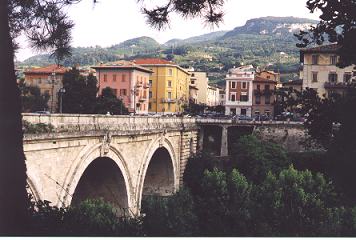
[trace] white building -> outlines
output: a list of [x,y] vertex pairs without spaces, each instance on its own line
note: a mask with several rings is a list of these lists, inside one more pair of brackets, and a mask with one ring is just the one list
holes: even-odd
[[337,53],[340,48],[337,44],[333,44],[326,45],[312,48],[303,49],[300,51],[301,55],[301,60],[303,65],[303,69],[301,75],[303,82],[302,89],[310,88],[315,89],[318,93],[321,98],[323,95],[327,96],[331,93],[337,93],[342,94],[352,81],[352,76],[354,65],[347,67],[343,68],[343,69],[336,66],[339,57]]
[[207,104],[207,100],[208,96],[207,97],[208,85],[208,80],[207,73],[205,72],[198,72],[194,71],[194,68],[189,68],[191,69],[186,69],[190,74],[190,86],[193,86],[197,88],[197,103],[200,104]]
[[226,89],[225,112],[226,115],[246,115],[251,117],[252,113],[252,101],[253,87],[253,83],[255,72],[255,70],[251,64],[247,66],[243,66],[236,68],[230,69],[225,79],[226,81]]
[[219,94],[220,88],[214,86],[208,85],[207,90],[207,96],[206,105],[209,106],[215,106],[219,105]]

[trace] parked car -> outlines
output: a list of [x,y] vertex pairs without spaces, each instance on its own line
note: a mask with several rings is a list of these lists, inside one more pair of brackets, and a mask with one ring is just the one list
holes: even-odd
[[260,115],[256,115],[255,117],[255,121],[268,121],[272,119],[268,116],[269,115],[264,114]]
[[40,114],[50,114],[50,112],[48,111],[37,111],[33,113]]
[[252,121],[253,120],[252,117],[251,117],[244,115],[240,115],[240,117],[239,115],[237,119],[239,120],[246,121]]

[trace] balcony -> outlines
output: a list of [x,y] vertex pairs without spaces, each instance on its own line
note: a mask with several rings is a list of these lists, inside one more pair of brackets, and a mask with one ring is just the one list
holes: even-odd
[[324,84],[324,88],[327,89],[344,89],[355,85],[355,83],[339,82],[325,82]]
[[143,85],[144,90],[145,89],[153,87],[149,84],[147,84]]
[[164,103],[174,103],[178,100],[174,99],[166,98],[162,98],[161,102]]
[[137,82],[136,85],[137,89],[138,88],[143,86],[143,82]]

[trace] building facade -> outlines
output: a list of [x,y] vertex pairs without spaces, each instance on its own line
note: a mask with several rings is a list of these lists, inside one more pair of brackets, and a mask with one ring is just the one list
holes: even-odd
[[211,107],[219,105],[220,99],[220,88],[216,87],[217,86],[208,85],[207,92],[207,96],[206,105]]
[[207,100],[208,96],[207,97],[208,85],[208,80],[207,73],[205,72],[197,72],[192,68],[187,70],[190,74],[190,85],[195,86],[197,89],[198,87],[197,98],[197,103],[200,104],[207,104]]
[[342,95],[348,87],[352,80],[352,77],[354,65],[347,67],[343,68],[343,69],[336,66],[339,58],[338,53],[340,46],[333,44],[329,44],[331,45],[326,45],[312,48],[302,49],[300,53],[301,62],[303,66],[302,75],[303,85],[303,89],[310,88],[315,89],[318,93],[320,97],[327,96],[333,93],[337,93]]
[[176,64],[172,62],[166,60],[154,58],[149,58],[145,59],[137,59],[133,62],[151,70],[152,72],[149,81],[150,81],[149,100],[149,112],[153,112],[161,114],[169,113],[180,113],[184,111],[183,106],[189,102],[189,78],[190,74],[185,70]]
[[[253,81],[253,100],[252,113],[252,117],[255,117],[259,115],[266,115],[271,117],[274,116],[275,91],[277,83],[276,78],[270,77],[272,75],[257,73]],[[261,72],[264,73],[266,72]]]
[[117,97],[123,101],[124,105],[128,108],[129,112],[139,114],[147,114],[149,105],[149,81],[150,75],[152,71],[148,69],[136,64],[132,62],[124,61],[115,62],[104,64],[97,66],[91,67],[96,70],[96,76],[98,81],[99,93],[101,95],[102,90],[108,87],[112,89]]
[[33,68],[24,71],[25,79],[25,83],[32,86],[37,86],[40,90],[42,94],[48,94],[50,98],[49,97],[48,104],[48,110],[52,113],[58,112],[58,104],[60,93],[60,89],[63,88],[63,77],[64,73],[68,71],[69,69],[59,65],[54,64],[44,67],[37,68]]
[[236,68],[230,69],[225,79],[226,81],[226,89],[225,112],[226,115],[241,115],[252,116],[252,104],[253,86],[253,82],[255,74],[255,70],[251,64],[247,66],[243,66]]

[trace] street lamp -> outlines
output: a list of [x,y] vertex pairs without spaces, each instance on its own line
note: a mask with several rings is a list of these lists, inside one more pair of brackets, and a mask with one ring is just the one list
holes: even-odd
[[51,101],[51,112],[54,113],[54,87],[56,74],[57,73],[53,72],[52,72],[51,76],[52,74],[51,78],[52,82],[51,80],[52,85],[51,98],[52,98]]
[[63,95],[66,91],[65,88],[60,88],[59,90],[60,104],[60,113],[62,113],[62,105],[63,107],[62,101]]

